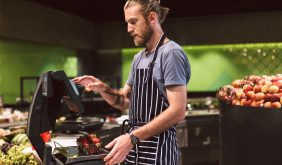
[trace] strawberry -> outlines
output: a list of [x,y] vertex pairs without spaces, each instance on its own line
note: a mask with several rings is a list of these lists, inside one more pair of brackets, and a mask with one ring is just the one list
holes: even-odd
[[87,139],[83,139],[81,140],[81,144],[85,145],[83,144],[88,144],[89,143]]
[[96,138],[97,137],[96,134],[90,134],[91,139],[92,138]]
[[96,138],[92,138],[93,143],[96,143],[94,144],[99,143],[100,143],[100,139],[95,137]]

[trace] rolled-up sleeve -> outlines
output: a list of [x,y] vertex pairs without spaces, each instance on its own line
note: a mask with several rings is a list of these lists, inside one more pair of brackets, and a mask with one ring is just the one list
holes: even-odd
[[127,78],[126,84],[129,84],[127,85],[132,86],[133,85],[134,77],[134,61],[131,65],[130,71],[128,76],[128,80]]

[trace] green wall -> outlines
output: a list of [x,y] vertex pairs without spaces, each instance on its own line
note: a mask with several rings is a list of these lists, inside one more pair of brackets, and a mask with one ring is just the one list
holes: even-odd
[[[77,75],[77,59],[75,50],[57,46],[30,43],[18,41],[14,41],[0,40],[0,95],[3,95],[5,104],[12,104],[16,103],[16,98],[20,96],[20,77],[25,76],[40,76],[44,72],[50,70],[64,70],[68,76],[73,77]],[[24,93],[26,98],[30,99],[30,92],[34,91],[36,86],[36,82],[32,80],[24,81]]]
[[[279,64],[282,62],[282,55],[281,53],[282,43],[258,43],[254,44],[237,44],[215,45],[186,46],[183,47],[189,59],[191,66],[191,78],[189,83],[187,87],[189,91],[216,91],[220,87],[227,84],[231,83],[235,79],[240,79],[245,76],[253,74],[260,75],[267,74],[269,75],[281,73],[282,69],[282,65]],[[129,72],[130,67],[134,54],[135,54],[142,49],[128,48],[122,50],[122,76],[123,84],[125,83]]]

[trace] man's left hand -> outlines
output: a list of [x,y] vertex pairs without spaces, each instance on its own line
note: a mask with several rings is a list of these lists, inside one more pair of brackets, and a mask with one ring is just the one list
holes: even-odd
[[133,146],[131,143],[130,135],[129,134],[125,134],[116,138],[111,142],[107,145],[105,146],[107,149],[112,148],[112,149],[110,152],[104,159],[106,165],[111,165],[118,164],[124,161],[126,157],[130,151],[133,147]]

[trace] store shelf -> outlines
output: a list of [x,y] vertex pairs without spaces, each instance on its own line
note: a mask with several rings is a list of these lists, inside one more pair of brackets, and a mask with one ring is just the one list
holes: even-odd
[[18,126],[26,125],[27,123],[27,121],[24,121],[20,122],[14,122],[4,123],[0,124],[0,128],[6,128]]

